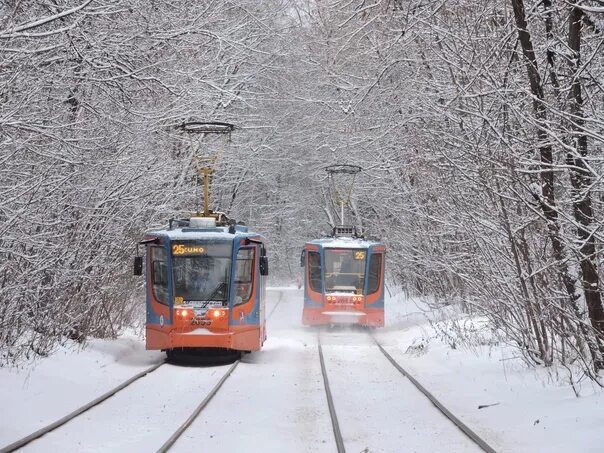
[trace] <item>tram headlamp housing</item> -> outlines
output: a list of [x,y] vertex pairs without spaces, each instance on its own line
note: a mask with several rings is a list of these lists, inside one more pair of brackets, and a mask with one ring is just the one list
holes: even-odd
[[206,319],[209,319],[211,328],[221,330],[228,330],[228,308],[216,308],[208,310],[206,314]]
[[211,312],[211,317],[216,318],[224,317],[226,313],[224,310],[218,309],[212,309]]
[[176,316],[180,318],[186,318],[193,314],[193,311],[188,309],[177,309],[176,312]]

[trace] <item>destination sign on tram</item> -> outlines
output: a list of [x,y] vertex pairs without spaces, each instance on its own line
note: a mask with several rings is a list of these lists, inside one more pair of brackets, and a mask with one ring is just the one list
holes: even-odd
[[173,255],[177,256],[190,255],[200,255],[205,253],[205,248],[201,246],[192,244],[172,244],[172,251]]
[[362,249],[361,250],[355,249],[346,249],[328,248],[329,253],[340,255],[345,255],[350,256],[351,252],[354,259],[355,260],[364,260],[366,257],[366,250]]
[[206,243],[195,241],[183,241],[181,242],[174,242],[171,247],[173,256],[177,257],[200,256],[221,256],[230,257],[231,245],[226,243]]

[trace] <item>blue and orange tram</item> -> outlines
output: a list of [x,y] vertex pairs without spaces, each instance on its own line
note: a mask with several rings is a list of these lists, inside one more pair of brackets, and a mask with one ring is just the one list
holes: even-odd
[[[266,277],[269,271],[264,238],[259,234],[249,231],[248,227],[227,222],[222,216],[205,217],[194,216],[185,220],[171,220],[168,227],[147,232],[140,244],[145,245],[146,303],[146,349],[166,351],[169,359],[192,353],[211,350],[235,352],[260,350],[266,338],[265,309]],[[136,257],[135,262],[135,274],[142,275],[143,267],[143,257]]]
[[336,226],[331,237],[310,241],[304,245],[300,264],[304,267],[304,292],[303,325],[314,325],[353,324],[372,327],[384,327],[384,276],[386,247],[382,242],[368,240],[357,236],[354,228],[349,226]]

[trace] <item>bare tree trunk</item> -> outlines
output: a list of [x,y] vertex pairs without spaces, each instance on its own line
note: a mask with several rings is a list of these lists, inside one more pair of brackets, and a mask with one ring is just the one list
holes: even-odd
[[[512,231],[504,198],[500,195],[498,200],[504,227],[506,231],[516,270],[517,279],[519,283],[521,293],[525,303],[525,307],[528,324],[527,330],[532,327],[534,336],[539,349],[540,358],[547,367],[552,365],[551,357],[547,354],[546,344],[547,340],[546,336],[544,342],[545,331],[541,331],[537,322],[537,318],[535,314],[535,310],[538,304],[531,295],[527,286],[525,278],[523,274],[520,256],[517,243]],[[497,191],[500,194],[502,193],[500,186],[499,181],[495,180]],[[528,253],[526,253],[526,260],[528,263]]]
[[[582,284],[589,316],[592,325],[600,337],[604,332],[604,311],[601,298],[597,265],[595,240],[591,230],[593,219],[593,212],[590,187],[593,177],[585,162],[587,154],[587,137],[584,131],[584,118],[582,92],[579,70],[580,60],[582,18],[583,12],[579,7],[572,7],[569,19],[569,48],[574,52],[570,59],[572,82],[569,98],[571,117],[571,128],[575,152],[568,152],[567,161],[571,168],[570,178],[573,192],[573,209],[578,228],[578,236],[580,241],[579,258],[582,275]],[[604,364],[601,358],[598,362],[598,368],[603,368]],[[600,352],[603,347],[600,340]]]
[[540,175],[542,190],[542,194],[539,198],[540,205],[545,217],[554,255],[562,275],[563,283],[573,303],[577,298],[574,279],[569,274],[564,256],[564,246],[560,237],[560,230],[554,190],[554,174],[552,169],[553,157],[552,146],[548,143],[546,133],[547,113],[544,101],[544,93],[532,42],[528,31],[523,0],[511,0],[515,16],[519,39],[526,62],[528,77],[533,98],[533,108],[537,121],[537,135],[539,146],[541,165]]
[[540,155],[541,167],[540,176],[542,193],[538,198],[542,210],[547,223],[548,236],[552,244],[552,251],[560,273],[560,277],[568,295],[570,304],[573,312],[577,316],[581,331],[587,342],[595,367],[598,368],[602,365],[600,360],[601,356],[595,344],[589,340],[591,336],[582,322],[583,317],[577,303],[578,296],[575,285],[577,281],[570,275],[566,259],[565,248],[560,235],[560,226],[554,190],[553,156],[552,145],[548,143],[546,131],[547,125],[547,114],[542,83],[531,37],[528,31],[524,4],[523,0],[511,0],[514,12],[519,41],[526,61],[527,73],[533,98],[533,108],[537,122],[537,133]]

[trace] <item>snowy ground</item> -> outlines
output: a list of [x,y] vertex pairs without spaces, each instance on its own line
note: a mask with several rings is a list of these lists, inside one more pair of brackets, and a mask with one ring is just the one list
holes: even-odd
[[[479,435],[483,436],[497,451],[522,452],[600,452],[604,443],[604,393],[585,381],[580,386],[578,399],[563,374],[527,369],[509,349],[490,345],[471,351],[453,349],[439,340],[414,302],[396,294],[387,300],[387,326],[375,334],[386,350]],[[269,290],[268,312],[275,308],[268,323],[269,338],[263,350],[245,358],[213,401],[172,448],[176,451],[241,451],[333,452],[335,448],[323,386],[317,349],[317,330],[300,326],[302,297],[300,290],[277,288]],[[475,447],[386,361],[362,330],[336,329],[321,333],[326,363],[345,444],[348,452],[451,451],[477,451]],[[0,448],[52,422],[163,358],[161,353],[145,351],[143,339],[131,334],[116,341],[93,341],[85,351],[77,353],[64,350],[25,369],[0,369]],[[225,367],[181,367],[165,365],[80,417],[25,447],[25,451],[155,451],[188,416],[222,374]]]

